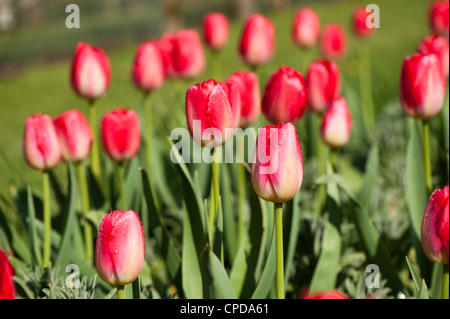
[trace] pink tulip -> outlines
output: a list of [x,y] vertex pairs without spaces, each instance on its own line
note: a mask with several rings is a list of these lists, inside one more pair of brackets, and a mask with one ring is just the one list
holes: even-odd
[[222,13],[212,12],[206,14],[203,20],[203,32],[204,40],[207,46],[211,49],[217,51],[223,49],[226,45],[228,41],[229,37],[229,24],[227,16]]
[[445,186],[444,188],[435,190],[430,197],[423,217],[421,232],[421,240],[423,249],[427,257],[434,262],[444,264],[448,264],[449,260],[449,187]]
[[113,285],[123,286],[132,282],[137,278],[142,269],[145,259],[145,241],[144,230],[138,215],[133,210],[125,211],[115,210],[103,217],[99,227],[96,244],[95,259],[96,268],[99,275],[104,281]]
[[433,53],[437,55],[440,59],[445,76],[448,76],[449,72],[449,43],[447,39],[443,37],[436,35],[431,35],[421,39],[423,40],[419,43],[418,50],[421,53]]
[[239,127],[240,121],[242,104],[241,99],[241,93],[240,88],[236,83],[224,81],[220,81],[219,83],[223,84],[224,88],[226,88],[226,90],[232,111],[232,123],[233,128],[235,128]]
[[331,290],[329,291],[324,291],[318,292],[311,294],[305,294],[300,298],[303,299],[350,299],[347,295],[342,292],[338,290]]
[[244,62],[252,66],[258,66],[266,63],[273,58],[275,51],[275,29],[273,23],[267,18],[259,14],[253,14],[247,19],[241,36],[239,53]]
[[347,52],[347,41],[345,32],[343,28],[340,24],[336,23],[331,23],[326,25],[322,33],[321,40],[321,47],[322,56],[327,59],[332,60],[338,60],[342,59],[346,56]]
[[155,41],[147,41],[139,46],[136,53],[132,70],[132,79],[137,88],[147,91],[152,91],[158,89],[163,85],[165,78],[165,72],[163,58],[158,46]]
[[239,127],[246,127],[251,125],[255,123],[258,119],[261,112],[261,96],[258,77],[255,73],[247,71],[237,71],[229,75],[228,82],[236,84],[239,88],[241,96],[241,113]]
[[437,1],[432,2],[429,8],[429,22],[432,29],[434,33],[445,36],[449,39],[449,1],[447,0]]
[[15,269],[11,265],[8,260],[7,256],[0,248],[0,299],[16,299],[16,291],[13,276],[15,273]]
[[349,141],[351,134],[351,128],[353,123],[351,115],[345,98],[341,97],[333,100],[324,115],[323,120],[321,127],[321,137],[325,144],[334,149],[340,148],[345,145]]
[[369,37],[373,33],[375,29],[374,28],[370,28],[367,24],[367,18],[372,14],[369,12],[367,12],[365,7],[359,7],[354,10],[353,15],[353,30],[356,36],[360,38],[365,38]]
[[61,150],[57,134],[52,120],[48,115],[36,114],[28,118],[25,123],[25,130],[23,140],[23,149],[26,162],[33,168],[43,171],[49,170],[57,165],[61,158]]
[[338,97],[341,91],[341,82],[340,73],[338,65],[334,62],[326,60],[318,60],[311,63],[308,70],[306,80],[308,96],[308,104],[309,108],[312,112],[321,113],[325,112],[332,100]]
[[103,145],[105,151],[112,160],[119,162],[129,160],[137,154],[140,148],[141,139],[140,134],[140,125],[138,117],[134,110],[127,110],[123,108],[118,108],[107,113],[103,116],[101,129]]
[[278,126],[270,125],[261,127],[258,133],[251,171],[252,184],[255,191],[262,199],[276,203],[283,203],[292,199],[299,190],[301,186],[303,178],[303,167],[302,163],[303,159],[302,155],[300,142],[296,132],[295,126],[291,123],[278,123]]
[[56,117],[53,121],[59,139],[62,156],[65,161],[70,161],[76,163],[83,161],[88,157],[90,152],[93,138],[92,132],[88,122],[83,113],[77,110],[69,110]]
[[320,24],[320,20],[318,16],[315,11],[310,8],[305,7],[298,10],[295,15],[291,28],[291,36],[293,43],[300,47],[306,48],[310,48],[315,45],[319,38],[321,25]]
[[402,68],[400,84],[400,98],[404,112],[408,115],[421,120],[428,120],[435,116],[442,108],[445,96],[446,80],[442,66],[437,55],[433,54],[426,54],[416,53],[410,57],[406,57],[403,63]]
[[217,83],[215,80],[211,79],[200,83],[198,83],[189,87],[186,94],[186,111],[187,125],[192,138],[197,143],[202,146],[213,147],[224,144],[231,136],[233,132],[233,114],[232,107],[229,100],[227,86],[223,83]]
[[92,100],[100,97],[107,93],[111,79],[111,70],[108,58],[101,48],[95,47],[81,41],[76,48],[71,71],[71,84],[76,93],[82,97]]
[[262,111],[265,116],[272,124],[276,124],[280,122],[296,122],[303,116],[306,110],[307,101],[306,86],[305,81],[301,73],[287,66],[283,66],[271,75],[265,89],[262,101]]

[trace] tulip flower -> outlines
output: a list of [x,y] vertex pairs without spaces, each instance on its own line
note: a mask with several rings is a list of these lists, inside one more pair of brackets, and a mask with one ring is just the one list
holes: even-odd
[[322,33],[320,47],[323,57],[330,60],[338,60],[342,59],[346,56],[347,52],[347,41],[345,32],[343,28],[340,24],[336,23],[330,23],[325,26]]
[[352,19],[353,18],[352,22],[353,30],[356,36],[360,38],[366,38],[373,34],[373,33],[375,29],[368,26],[367,23],[367,18],[372,14],[369,12],[367,12],[365,7],[359,7],[354,10]]
[[301,186],[303,178],[303,160],[300,143],[295,126],[291,123],[278,123],[277,127],[273,125],[264,126],[259,130],[251,170],[251,178],[253,187],[258,196],[267,201],[273,202],[276,217],[275,221],[276,251],[276,278],[277,296],[280,300],[284,298],[283,244],[282,223],[282,209],[283,203],[292,199],[299,190]]
[[43,171],[43,205],[44,227],[44,236],[42,268],[46,267],[50,259],[50,254],[51,244],[50,240],[51,224],[50,199],[50,195],[49,176],[48,171],[57,165],[61,158],[61,151],[58,138],[55,127],[52,120],[48,115],[36,114],[28,118],[25,123],[25,129],[23,141],[23,145],[24,155],[27,162],[31,167]]
[[332,100],[340,96],[341,88],[341,80],[339,68],[335,62],[326,60],[318,60],[311,63],[308,69],[306,81],[308,96],[308,106],[311,111],[320,114],[326,111]]
[[254,72],[246,71],[237,71],[232,73],[229,77],[227,81],[231,83],[235,83],[240,88],[241,100],[241,106],[240,127],[246,127],[251,125],[257,121],[259,117],[261,110],[261,96],[258,77]]
[[132,71],[132,78],[136,87],[147,92],[153,91],[159,88],[163,85],[165,78],[165,72],[163,58],[158,46],[155,41],[147,41],[140,45],[137,50],[135,56]]
[[275,29],[273,23],[267,18],[260,14],[252,14],[246,21],[246,22],[241,35],[239,52],[242,59],[245,63],[253,67],[256,67],[266,63],[273,58],[275,51]]
[[322,291],[311,294],[304,293],[301,297],[301,299],[349,299],[349,297],[344,293],[338,290],[332,290],[328,291]]
[[337,149],[347,144],[350,138],[351,134],[351,128],[353,123],[351,115],[346,100],[342,97],[334,99],[327,110],[324,115],[323,120],[321,127],[321,136],[324,143],[333,149]]
[[432,31],[436,34],[442,35],[447,37],[448,40],[449,36],[449,0],[444,0],[442,1],[436,1],[432,2],[429,8],[429,21]]
[[16,299],[16,291],[14,282],[13,277],[15,270],[11,265],[8,260],[7,256],[0,248],[0,299]]
[[443,70],[446,77],[448,77],[449,73],[449,41],[445,38],[441,36],[437,35],[431,35],[422,39],[418,46],[418,51],[424,54],[429,53],[433,53],[437,55],[442,65]]
[[219,83],[221,83],[225,89],[226,93],[227,93],[231,108],[232,112],[232,127],[235,128],[239,127],[240,121],[242,103],[241,100],[241,94],[240,87],[236,83],[224,81],[220,81]]
[[203,21],[203,34],[204,40],[206,44],[210,49],[215,51],[222,50],[226,45],[229,39],[229,24],[227,16],[222,13],[214,12],[210,12],[204,16]]
[[283,66],[272,74],[265,88],[262,100],[262,111],[265,116],[272,124],[276,124],[279,122],[295,122],[302,118],[306,110],[307,103],[306,84],[302,74],[292,68],[285,66]]
[[123,299],[123,286],[133,282],[138,278],[144,264],[145,258],[145,240],[144,231],[139,217],[137,213],[131,210],[126,211],[116,210],[111,210],[111,213],[104,216],[100,224],[96,241],[95,258],[95,263],[97,271],[100,277],[106,282],[117,286],[118,290],[118,297]]
[[318,40],[320,33],[320,19],[316,12],[310,8],[305,7],[298,10],[295,15],[293,21],[291,28],[291,38],[294,44],[303,48],[310,48],[315,45]]

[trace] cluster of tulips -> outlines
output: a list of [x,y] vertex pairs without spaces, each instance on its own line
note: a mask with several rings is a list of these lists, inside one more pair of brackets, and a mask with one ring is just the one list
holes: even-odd
[[[261,113],[270,124],[259,127],[251,169],[251,182],[256,193],[261,199],[274,203],[276,242],[276,288],[278,298],[284,298],[283,247],[283,204],[293,199],[301,187],[303,179],[303,159],[300,140],[295,124],[309,111],[318,116],[320,140],[317,144],[317,156],[323,155],[322,142],[331,150],[329,170],[334,171],[337,150],[349,143],[353,121],[346,98],[341,94],[341,76],[337,61],[347,56],[347,46],[344,28],[338,23],[331,23],[322,28],[318,15],[311,8],[302,8],[294,15],[291,37],[294,44],[301,48],[302,57],[307,57],[312,47],[320,41],[322,58],[312,61],[304,60],[305,76],[294,68],[284,65],[271,74],[261,95],[257,69],[273,58],[276,46],[275,27],[269,19],[260,14],[253,14],[247,20],[243,29],[239,49],[240,56],[250,70],[233,71],[225,81],[218,76],[192,85],[186,90],[185,103],[187,126],[193,140],[200,146],[211,149],[214,154],[232,137],[237,128],[252,127],[259,119]],[[151,114],[143,123],[133,109],[117,108],[103,115],[98,130],[96,101],[108,92],[111,79],[110,63],[102,49],[80,42],[76,48],[71,71],[71,84],[77,94],[89,102],[89,120],[78,110],[69,110],[53,118],[47,115],[37,114],[26,119],[23,143],[24,156],[29,166],[42,172],[45,233],[41,266],[46,268],[51,261],[50,235],[51,229],[49,171],[63,159],[78,168],[84,214],[90,210],[89,183],[100,180],[102,173],[99,143],[111,161],[116,162],[121,202],[102,218],[95,241],[91,226],[86,223],[84,230],[86,254],[95,264],[99,276],[106,282],[116,286],[119,299],[124,297],[124,285],[135,282],[143,266],[145,257],[145,236],[139,214],[126,205],[124,186],[124,165],[141,151],[141,134],[144,134],[147,167],[150,173],[153,168],[150,155],[152,134]],[[448,24],[448,2],[442,1],[433,4],[430,14],[434,34],[420,41],[417,53],[405,59],[401,71],[400,100],[406,114],[424,122],[425,155],[428,147],[428,121],[440,111],[444,102],[449,65]],[[188,29],[164,34],[161,38],[147,41],[137,49],[131,72],[133,84],[143,93],[144,101],[168,79],[192,80],[200,77],[206,67],[206,57],[197,30]],[[444,265],[448,285],[448,186],[433,191],[430,162],[428,154],[425,158],[427,187],[430,197],[423,219],[422,230],[422,242],[424,253],[433,261]],[[227,44],[229,36],[229,21],[222,13],[208,13],[203,20],[204,42],[216,58]],[[220,199],[218,158],[213,155],[209,224],[210,236],[214,234]],[[0,298],[14,298],[13,269],[9,266],[6,255],[0,251]],[[374,29],[367,26],[366,20],[369,14],[363,7],[354,10],[353,31],[362,40],[372,35]],[[301,298],[348,298],[340,291],[331,291],[312,295],[304,294]],[[363,112],[371,112],[371,92],[361,92],[366,108]],[[241,176],[245,176],[246,165],[239,165]],[[245,180],[239,179],[239,187],[245,188]],[[200,121],[200,129],[195,129],[195,121]],[[92,172],[93,180],[87,179],[88,171]]]

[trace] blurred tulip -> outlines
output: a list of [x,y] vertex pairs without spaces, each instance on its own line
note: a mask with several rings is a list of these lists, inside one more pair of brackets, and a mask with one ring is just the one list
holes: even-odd
[[341,82],[340,73],[338,65],[334,62],[326,60],[318,60],[311,63],[308,70],[306,81],[308,96],[308,106],[311,111],[317,113],[324,113],[329,106],[332,100],[340,95],[341,89]]
[[416,53],[410,57],[406,57],[403,62],[401,75],[400,88],[400,98],[403,109],[407,115],[423,120],[428,120],[435,116],[442,108],[445,96],[446,80],[442,66],[437,55],[433,54],[426,54]]
[[14,282],[13,277],[15,270],[11,265],[8,260],[7,256],[0,248],[0,299],[16,299],[16,291]]
[[240,88],[236,83],[224,81],[220,81],[219,83],[223,84],[224,88],[226,88],[226,90],[232,111],[232,127],[235,128],[239,127],[240,121],[242,104],[241,101],[241,93]]
[[[223,83],[217,83],[215,80],[211,79],[200,83],[198,83],[189,87],[186,94],[186,111],[187,125],[192,138],[197,143],[202,146],[215,147],[223,144],[231,137],[233,130],[233,115],[232,108],[228,96],[228,87]],[[197,127],[195,121],[200,121]]]
[[246,21],[241,37],[239,53],[244,62],[251,66],[259,66],[267,62],[273,58],[275,51],[276,42],[275,37],[275,29],[273,23],[267,18],[260,14],[252,14]]
[[32,168],[44,171],[49,170],[57,165],[61,158],[61,150],[57,134],[52,120],[48,115],[36,114],[28,118],[25,123],[25,128],[23,142],[23,148],[25,160]]
[[262,111],[265,116],[272,124],[276,124],[280,122],[296,122],[303,116],[306,110],[307,101],[306,86],[305,81],[301,73],[287,66],[283,66],[270,76],[264,92],[262,102]]
[[303,293],[301,297],[299,298],[304,299],[350,299],[347,295],[342,292],[338,290],[329,290],[331,291],[327,291],[319,292],[311,294]]
[[368,26],[367,23],[367,19],[371,14],[372,13],[366,11],[366,7],[359,7],[354,10],[352,24],[353,22],[353,30],[356,36],[360,38],[365,38],[369,37],[373,33],[375,29]]
[[76,163],[80,162],[86,159],[89,155],[92,143],[92,132],[86,117],[79,110],[69,110],[56,117],[53,121],[59,139],[63,160],[70,161]]
[[141,140],[140,131],[140,125],[138,117],[134,110],[127,110],[123,108],[118,108],[107,113],[103,116],[101,128],[103,145],[105,151],[112,160],[119,162],[127,161],[134,157],[139,152]]
[[321,127],[321,136],[324,143],[333,149],[337,149],[345,145],[349,141],[351,134],[351,129],[353,121],[346,101],[344,97],[340,97],[333,100],[324,115]]
[[434,262],[444,264],[448,264],[449,260],[449,187],[445,186],[444,188],[435,190],[430,197],[423,217],[421,232],[421,240],[423,249],[427,257]]
[[81,41],[77,46],[73,60],[71,72],[71,84],[76,93],[82,97],[91,100],[96,99],[106,94],[110,84],[111,76],[111,72],[110,63],[107,57],[101,48],[95,47]]
[[258,77],[255,73],[247,71],[237,71],[229,75],[228,82],[236,84],[239,88],[241,96],[241,106],[240,127],[246,127],[251,125],[257,121],[259,117],[261,110],[261,96]]
[[323,57],[330,60],[338,60],[342,59],[346,56],[347,52],[347,41],[345,32],[343,28],[340,24],[336,23],[331,23],[326,25],[322,33],[321,40],[321,46],[320,46]]
[[295,127],[292,123],[278,123],[278,126],[270,125],[261,127],[258,133],[254,155],[252,163],[251,172],[252,185],[258,196],[267,201],[278,203],[283,203],[292,199],[299,190],[301,186],[303,178],[303,167],[302,163],[303,159],[302,155],[300,142]]
[[441,62],[444,72],[445,76],[448,76],[449,72],[449,43],[447,39],[443,37],[436,35],[431,35],[421,39],[423,40],[419,43],[418,50],[421,53],[432,53],[436,54],[439,58]]
[[203,32],[204,40],[207,46],[211,49],[217,51],[223,49],[226,45],[228,41],[229,37],[229,24],[228,19],[226,15],[222,13],[210,12],[203,17]]
[[315,11],[310,8],[305,7],[298,10],[295,15],[293,21],[291,28],[291,36],[293,43],[300,47],[306,48],[310,48],[316,44],[319,38],[321,25],[320,24],[320,20],[318,16]]
[[429,10],[429,20],[431,28],[434,33],[442,35],[447,37],[448,40],[449,36],[449,0],[445,0],[443,1],[435,1],[431,3]]
[[147,91],[152,91],[158,89],[163,85],[165,78],[165,72],[163,58],[158,46],[155,41],[147,41],[139,46],[136,53],[132,70],[132,79],[137,88]]
[[137,278],[142,269],[145,259],[145,241],[144,230],[138,215],[133,210],[124,211],[116,210],[104,216],[99,226],[96,244],[95,262],[97,271],[99,275],[105,282],[119,286],[123,286],[132,282]]

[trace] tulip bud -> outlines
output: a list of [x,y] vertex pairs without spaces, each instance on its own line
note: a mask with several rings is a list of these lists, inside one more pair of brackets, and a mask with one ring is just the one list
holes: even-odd
[[28,118],[25,123],[25,129],[23,141],[23,149],[26,162],[33,168],[43,171],[49,170],[57,165],[61,158],[61,151],[57,134],[52,120],[48,115],[36,114]]
[[449,43],[447,39],[443,37],[436,35],[426,36],[419,44],[418,49],[419,53],[434,53],[439,57],[445,76],[448,76],[449,72]]
[[298,10],[295,14],[291,29],[291,36],[293,43],[300,47],[306,48],[310,48],[315,45],[319,37],[320,33],[320,20],[318,16],[315,11],[309,8],[305,7]]
[[331,291],[326,291],[318,292],[311,294],[303,294],[300,299],[350,299],[347,295],[342,292],[338,290],[329,290]]
[[423,54],[417,53],[407,58],[403,61],[400,84],[400,98],[404,112],[408,115],[421,120],[428,120],[436,115],[442,108],[445,96],[445,92],[446,82],[444,72],[440,61],[437,55],[433,54]]
[[92,143],[93,136],[88,122],[83,113],[77,110],[69,110],[56,117],[53,121],[60,144],[62,156],[65,161],[70,161],[76,163],[80,162],[87,158],[89,155]]
[[307,100],[305,81],[301,73],[287,66],[283,66],[272,74],[266,86],[262,101],[262,111],[265,116],[272,124],[276,124],[280,122],[295,122],[303,116],[306,110]]
[[223,49],[226,45],[228,41],[229,37],[229,25],[227,17],[221,13],[211,12],[204,16],[203,23],[203,30],[204,40],[207,46],[211,49],[217,51]]
[[107,91],[109,87],[111,78],[111,70],[108,58],[101,48],[91,46],[81,41],[76,48],[71,71],[71,84],[76,93],[82,97],[92,100],[103,96]]
[[434,33],[446,36],[448,40],[449,34],[449,0],[445,0],[443,1],[435,1],[430,5],[429,12],[429,22],[432,29]]
[[132,70],[132,79],[137,88],[147,91],[152,91],[158,89],[163,85],[165,78],[165,72],[163,58],[157,44],[153,41],[147,41],[139,46],[136,53]]
[[119,162],[129,160],[135,156],[139,151],[141,139],[140,134],[140,125],[138,117],[134,110],[127,110],[123,108],[119,108],[105,114],[102,119],[101,127],[103,146],[105,151],[112,160]]
[[0,299],[15,299],[16,295],[16,291],[14,283],[13,277],[15,270],[11,265],[8,260],[7,256],[0,248]]
[[354,10],[353,15],[353,30],[356,36],[360,38],[366,38],[370,36],[373,32],[375,29],[368,26],[367,24],[367,20],[371,13],[366,11],[366,7],[359,7]]
[[219,83],[223,85],[226,90],[232,111],[232,124],[233,128],[235,128],[239,127],[241,112],[242,103],[241,102],[241,94],[240,87],[236,83],[224,81],[220,81]]
[[321,40],[321,48],[322,56],[330,60],[337,60],[342,59],[346,56],[347,52],[347,43],[345,31],[341,25],[337,23],[331,23],[326,25],[322,33]]
[[341,97],[333,100],[324,115],[323,120],[321,127],[321,137],[325,144],[334,149],[339,148],[343,146],[349,141],[351,134],[351,129],[353,121],[345,98]]
[[273,23],[267,18],[259,14],[252,14],[247,20],[241,36],[240,45],[240,55],[244,62],[252,66],[258,66],[266,63],[273,58],[275,51],[275,29]]
[[308,70],[306,81],[308,96],[308,106],[312,112],[323,113],[329,106],[332,100],[340,95],[341,87],[341,82],[340,73],[338,65],[334,62],[326,60],[319,60],[311,63]]
[[240,93],[241,97],[241,111],[239,127],[245,127],[250,126],[258,120],[261,110],[261,97],[258,77],[255,73],[247,71],[237,71],[229,75],[228,82],[236,84],[239,88]]
[[424,213],[421,231],[421,240],[423,249],[427,257],[434,262],[444,264],[448,264],[449,260],[449,187],[445,186],[444,188],[435,190],[430,197]]
[[116,210],[104,216],[100,224],[97,237],[96,244],[95,262],[97,271],[99,275],[104,281],[113,285],[118,285],[123,286],[132,282],[137,278],[142,269],[145,258],[145,241],[144,230],[138,215],[133,210],[125,211]]
[[292,199],[299,190],[303,179],[303,167],[302,163],[303,159],[302,155],[300,142],[296,132],[295,126],[291,123],[278,123],[278,126],[270,125],[261,127],[258,133],[251,171],[252,184],[255,191],[262,199],[276,203],[283,203]]
[[233,117],[232,108],[228,96],[228,89],[224,83],[217,83],[215,80],[212,79],[196,84],[189,87],[186,94],[186,111],[187,125],[192,138],[197,143],[202,146],[213,147],[224,144],[231,136],[233,132]]

